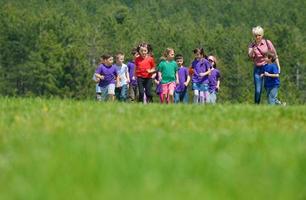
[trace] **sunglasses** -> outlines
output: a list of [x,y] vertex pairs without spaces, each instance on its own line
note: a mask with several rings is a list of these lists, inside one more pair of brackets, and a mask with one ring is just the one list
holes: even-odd
[[215,62],[213,60],[209,59],[207,60],[210,62]]

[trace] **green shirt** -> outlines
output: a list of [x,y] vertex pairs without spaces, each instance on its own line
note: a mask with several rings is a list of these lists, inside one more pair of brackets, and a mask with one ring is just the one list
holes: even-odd
[[158,71],[161,72],[162,76],[162,78],[161,83],[164,84],[177,81],[176,80],[176,73],[178,69],[177,63],[174,61],[161,61],[159,65],[158,66]]

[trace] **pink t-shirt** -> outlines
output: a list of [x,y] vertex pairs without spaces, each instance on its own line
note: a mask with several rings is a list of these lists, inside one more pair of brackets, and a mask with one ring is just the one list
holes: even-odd
[[[275,53],[276,55],[276,51],[271,41],[269,40],[262,39],[260,43],[258,45],[254,43],[251,43],[249,46],[249,48],[254,48],[253,55],[251,55],[251,59],[252,58],[255,65],[258,66],[262,66],[266,64],[266,62],[264,58],[264,54],[269,50]],[[268,47],[269,45],[269,49]]]

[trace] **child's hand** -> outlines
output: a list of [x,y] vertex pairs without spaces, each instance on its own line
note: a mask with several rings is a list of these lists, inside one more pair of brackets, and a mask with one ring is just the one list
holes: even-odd
[[187,88],[188,85],[188,82],[184,82],[184,84]]
[[267,71],[266,73],[265,71],[264,76],[269,76],[270,75]]
[[99,80],[104,80],[105,77],[102,75],[101,74],[99,78],[101,79]]
[[260,77],[264,77],[264,74],[260,74]]
[[205,76],[205,73],[200,73],[198,74],[202,77]]

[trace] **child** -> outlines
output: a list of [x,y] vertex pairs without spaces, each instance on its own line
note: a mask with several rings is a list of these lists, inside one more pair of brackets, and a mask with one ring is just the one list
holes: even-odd
[[[168,48],[164,51],[163,55],[162,60],[158,66],[158,71],[159,77],[161,77],[162,90],[162,94],[161,103],[173,103],[174,101],[174,93],[176,82],[178,82],[178,76],[177,71],[178,67],[176,62],[174,60],[174,51],[172,48]],[[165,100],[166,97],[166,102]]]
[[194,103],[207,103],[208,99],[208,94],[209,94],[208,90],[208,86],[209,80],[208,82],[208,77],[211,71],[211,65],[205,57],[204,50],[202,53],[203,57],[198,61],[194,69],[194,73],[192,77],[192,87],[194,91]]
[[268,64],[264,66],[264,74],[262,74],[260,75],[264,77],[264,85],[267,92],[268,102],[268,104],[273,105],[278,105],[282,104],[277,98],[278,90],[280,85],[279,74],[279,70],[278,66],[275,62],[276,58],[275,53],[271,52],[273,51],[268,51],[265,55],[265,60],[267,63]]
[[211,73],[208,78],[209,82],[209,92],[208,103],[215,104],[217,99],[217,92],[219,91],[220,85],[220,71],[215,67],[217,67],[216,58],[212,55],[208,57],[208,60],[211,64]]
[[130,83],[129,84],[129,98],[131,102],[134,102],[138,97],[138,90],[137,81],[136,77],[134,73],[135,69],[135,65],[134,61],[138,56],[137,50],[138,49],[134,48],[131,53],[134,59],[134,60],[130,61],[129,61],[127,65],[128,67]]
[[99,86],[101,90],[101,100],[105,101],[107,99],[113,101],[114,101],[115,88],[115,84],[116,82],[119,83],[119,77],[115,66],[111,65],[113,64],[113,58],[112,56],[108,54],[104,54],[103,56],[102,54],[103,63],[99,65],[99,67],[97,69],[95,74],[96,78],[100,80],[99,85]]
[[139,91],[139,102],[143,103],[144,101],[144,94],[145,92],[147,104],[153,102],[153,100],[151,92],[152,83],[152,79],[151,77],[154,72],[155,74],[155,62],[153,57],[152,56],[152,49],[150,45],[146,43],[141,43],[137,48],[137,52],[138,52],[140,56],[138,56],[135,60],[135,74],[137,78],[138,87]]
[[[102,100],[101,97],[101,90],[99,86],[100,79],[96,78],[95,73],[93,74],[93,78],[92,78],[95,83],[97,84],[95,84],[96,86],[96,99],[97,101],[101,101]],[[101,56],[100,60],[100,64],[103,64],[103,60]],[[99,64],[98,66],[95,71],[99,68]]]
[[189,68],[189,75],[192,76],[193,76],[194,72],[194,69],[196,65],[204,56],[204,49],[202,48],[197,48],[193,50],[194,55],[194,59]]
[[156,85],[156,87],[155,91],[158,96],[159,96],[160,102],[161,104],[162,102],[162,96],[163,98],[162,89],[161,78],[158,73],[159,72],[157,72],[153,74],[152,77],[153,78]]
[[116,54],[115,59],[116,57],[115,66],[119,77],[119,81],[115,90],[116,97],[119,101],[123,101],[124,103],[127,99],[128,87],[128,85],[130,81],[127,65],[123,63],[124,61],[124,54],[120,52]]
[[188,68],[184,67],[183,64],[184,63],[183,56],[179,54],[174,57],[179,68],[178,71],[178,82],[176,86],[174,97],[175,99],[175,103],[183,102],[184,103],[188,103],[188,94],[187,87],[190,81],[190,77],[188,72]]

